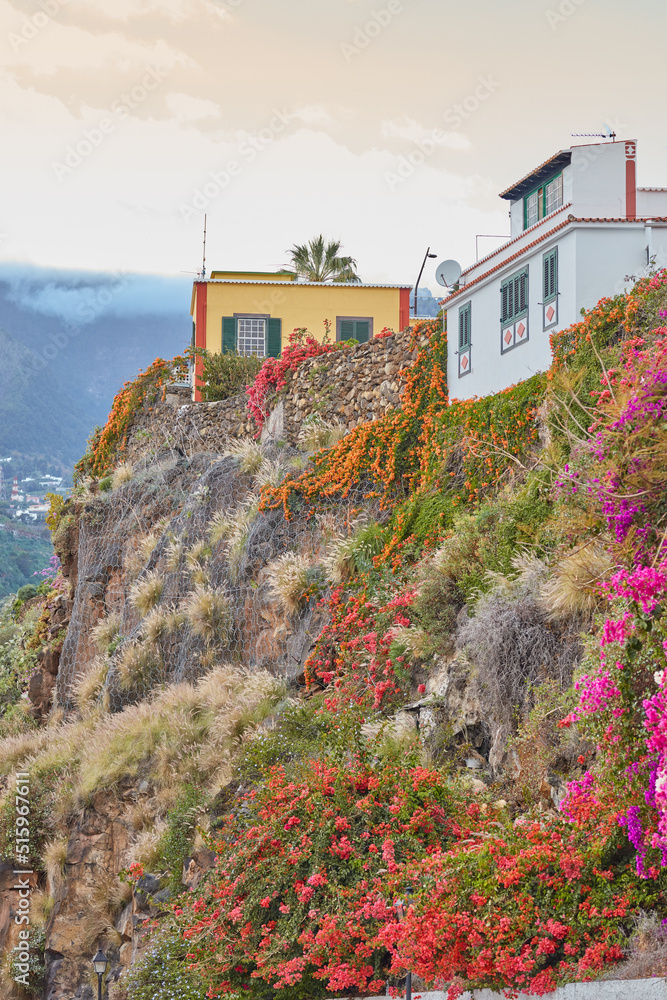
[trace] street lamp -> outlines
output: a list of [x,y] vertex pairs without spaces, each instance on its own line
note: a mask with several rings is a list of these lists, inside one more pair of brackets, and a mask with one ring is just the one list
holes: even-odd
[[414,294],[414,316],[417,317],[417,301],[419,284],[428,258],[434,258],[438,255],[430,252],[430,247],[428,247],[423,261],[415,287]]
[[[399,923],[403,923],[405,919],[405,909],[406,903],[400,899],[395,902],[395,907],[399,922]],[[406,974],[406,1000],[412,1000],[412,974],[410,970]]]
[[102,1000],[102,980],[107,968],[108,961],[105,955],[100,948],[92,960],[93,967],[98,977],[98,1000]]

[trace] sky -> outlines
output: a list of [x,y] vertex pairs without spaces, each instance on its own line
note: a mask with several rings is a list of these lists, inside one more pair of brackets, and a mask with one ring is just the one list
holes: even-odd
[[[207,268],[275,270],[285,265],[287,248],[320,233],[342,240],[364,280],[413,284],[427,246],[439,257],[474,262],[477,234],[507,235],[508,209],[497,193],[558,150],[579,141],[570,134],[614,130],[620,138],[638,139],[638,181],[641,186],[667,186],[667,145],[662,108],[667,7],[662,0],[419,0],[0,0],[0,109],[2,136],[0,219],[0,264],[25,262],[47,267],[180,275],[201,268],[203,216],[208,215]],[[431,266],[422,283],[436,290]],[[481,253],[501,241],[480,241]]]

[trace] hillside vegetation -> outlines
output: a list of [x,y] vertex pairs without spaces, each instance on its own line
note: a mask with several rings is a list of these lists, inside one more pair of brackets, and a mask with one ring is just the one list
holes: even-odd
[[[87,809],[109,810],[131,833],[104,900],[95,897],[88,947],[103,940],[112,959],[113,1000],[219,997],[292,1000],[385,993],[413,970],[416,986],[446,987],[452,999],[468,988],[510,988],[541,995],[571,980],[664,973],[667,839],[667,490],[667,326],[667,271],[641,280],[631,293],[601,302],[570,329],[554,335],[552,369],[494,396],[459,403],[446,399],[446,333],[434,322],[410,372],[401,409],[341,436],[335,427],[310,427],[297,449],[275,442],[235,442],[224,455],[154,456],[143,470],[119,462],[131,409],[159,388],[166,367],[159,363],[118,397],[110,421],[81,462],[75,496],[52,517],[54,543],[69,574],[78,574],[49,725],[38,725],[15,699],[5,712],[0,770],[29,770],[39,793],[32,822],[31,861],[40,870],[46,950],[74,897],[68,859]],[[121,911],[131,897],[153,896],[156,924],[130,971],[124,970]],[[59,577],[41,606],[15,625],[5,669],[26,684],[22,649],[40,644],[40,625],[64,584]],[[13,787],[6,785],[4,838],[11,840]]]

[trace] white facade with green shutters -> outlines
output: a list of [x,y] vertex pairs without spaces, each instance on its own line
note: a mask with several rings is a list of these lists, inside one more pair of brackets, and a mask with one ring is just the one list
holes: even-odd
[[444,300],[448,332],[448,381],[450,397],[462,399],[494,393],[547,369],[551,362],[550,335],[578,321],[582,309],[592,308],[601,298],[618,294],[653,267],[667,266],[667,188],[637,188],[635,176],[636,142],[622,141],[575,147],[560,152],[500,195],[510,202],[511,237],[504,245],[463,272],[459,286]]

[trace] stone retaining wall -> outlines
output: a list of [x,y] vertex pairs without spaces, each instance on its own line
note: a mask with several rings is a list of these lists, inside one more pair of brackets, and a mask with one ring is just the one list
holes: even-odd
[[[404,332],[385,338],[375,338],[367,344],[339,350],[307,360],[294,373],[289,373],[286,386],[272,402],[265,430],[274,438],[296,443],[306,418],[317,416],[328,423],[341,423],[347,431],[368,420],[375,420],[399,406],[405,387],[406,372],[417,357],[417,348],[411,349],[411,332]],[[170,387],[164,400],[145,407],[137,413],[122,459],[133,463],[149,460],[168,451],[189,455],[204,451],[221,452],[230,439],[255,435],[258,427],[248,414],[245,393],[220,402],[194,403],[190,401],[188,388]]]

